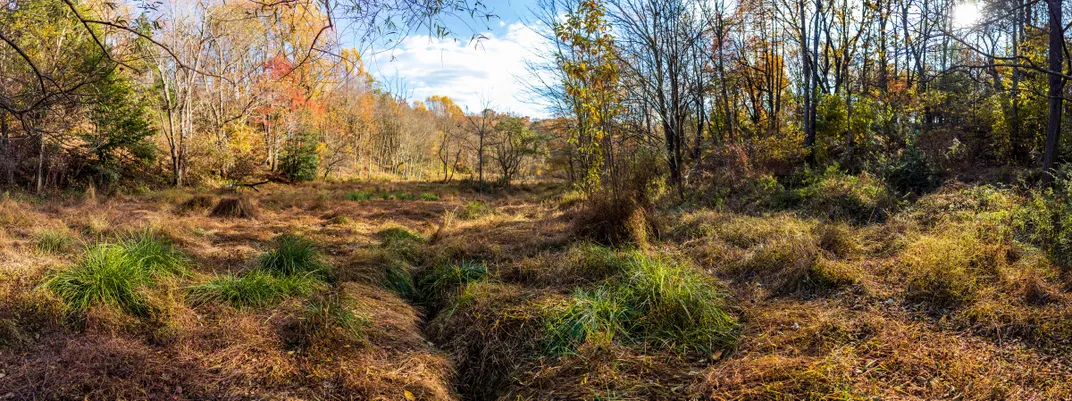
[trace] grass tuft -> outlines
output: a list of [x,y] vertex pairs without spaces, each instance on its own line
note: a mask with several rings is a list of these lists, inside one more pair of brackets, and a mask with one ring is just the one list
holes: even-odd
[[352,191],[354,192],[349,192],[346,196],[348,200],[353,201],[367,201],[372,199],[374,195],[370,192],[358,191]]
[[75,241],[73,237],[65,230],[57,230],[52,229],[40,231],[34,234],[34,247],[39,252],[53,254],[62,253],[68,250],[74,245]]
[[694,268],[682,261],[664,257],[657,257],[640,254],[633,259],[628,273],[619,290],[630,307],[636,310],[639,315],[635,323],[637,331],[648,338],[662,342],[671,348],[684,350],[709,351],[730,345],[735,341],[737,321],[723,309],[723,295],[720,288]]
[[148,311],[146,299],[137,291],[151,281],[150,273],[139,266],[136,259],[121,246],[107,244],[91,247],[79,263],[72,267],[54,274],[44,283],[44,287],[60,298],[68,311],[75,312],[83,312],[95,306],[104,306],[136,315],[145,315]]
[[102,306],[140,316],[146,315],[150,310],[147,299],[142,290],[159,277],[180,274],[185,274],[186,258],[168,243],[152,234],[146,233],[115,244],[102,244],[89,248],[78,264],[54,274],[46,280],[43,286],[61,299],[66,309],[71,312],[83,312],[95,306]]
[[487,215],[494,214],[494,208],[486,202],[478,200],[474,200],[466,203],[464,207],[456,213],[458,217],[464,220],[473,220]]
[[433,193],[425,192],[426,193],[422,193],[417,197],[421,200],[428,201],[436,201],[440,200],[440,198],[437,194]]
[[724,310],[723,293],[717,285],[693,267],[682,261],[666,257],[634,252],[629,256],[626,269],[622,277],[592,291],[577,290],[565,306],[550,314],[546,321],[549,338],[548,350],[557,354],[569,352],[585,344],[605,345],[617,338],[627,341],[647,341],[661,344],[667,348],[685,352],[707,352],[731,345],[736,341],[737,321]]
[[435,302],[442,300],[453,291],[459,291],[464,288],[466,284],[484,279],[488,273],[486,267],[480,263],[465,261],[458,263],[439,264],[429,270],[419,282],[418,289],[426,301]]
[[259,307],[275,304],[291,296],[306,296],[321,286],[322,282],[317,278],[309,275],[277,276],[261,271],[252,271],[240,276],[230,274],[220,275],[204,283],[189,288],[189,295],[192,303],[199,304],[225,303],[238,307]]
[[308,239],[294,235],[284,234],[275,239],[276,247],[262,254],[259,260],[259,269],[265,272],[279,276],[286,276],[310,274],[317,275],[323,275],[328,273],[330,267],[323,259],[315,243]]

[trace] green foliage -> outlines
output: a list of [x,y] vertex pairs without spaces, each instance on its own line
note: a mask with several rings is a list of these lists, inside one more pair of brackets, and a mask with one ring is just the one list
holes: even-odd
[[96,84],[96,97],[91,104],[89,119],[94,129],[81,136],[88,151],[93,157],[88,159],[86,163],[102,182],[116,182],[128,167],[147,167],[153,160],[157,150],[151,140],[153,133],[148,116],[148,109],[145,101],[136,95],[134,84],[113,71]]
[[552,26],[555,36],[561,43],[563,50],[556,54],[556,64],[564,73],[563,85],[568,104],[572,105],[571,113],[578,123],[569,128],[569,143],[577,148],[581,173],[579,183],[583,190],[590,194],[599,189],[604,162],[603,138],[611,133],[610,125],[619,112],[621,95],[618,89],[620,75],[613,36],[603,3],[596,1],[580,1],[575,8]]
[[593,291],[577,290],[565,306],[554,311],[547,319],[550,351],[557,353],[567,352],[583,343],[603,344],[617,338],[627,341],[650,341],[676,350],[705,352],[731,345],[736,339],[737,321],[723,309],[723,294],[717,285],[693,267],[681,261],[665,257],[650,256],[640,252],[634,252],[628,256],[625,270],[620,277]]
[[360,191],[355,191],[347,193],[347,199],[353,201],[365,201],[373,199],[373,194],[368,192]]
[[419,292],[427,301],[434,302],[440,300],[450,292],[464,288],[466,284],[484,279],[488,273],[486,267],[481,263],[465,261],[458,263],[447,263],[436,265],[423,275],[418,285]]
[[259,267],[262,271],[279,276],[303,275],[307,274],[323,276],[329,273],[330,267],[323,259],[315,243],[308,239],[294,235],[284,234],[275,239],[275,247],[261,255],[259,262]]
[[1027,202],[1016,211],[1014,220],[1018,225],[1018,231],[1026,240],[1038,246],[1046,252],[1054,263],[1066,269],[1072,269],[1072,175],[1066,166],[1057,175],[1052,186],[1047,188],[1032,190],[1029,195]]
[[463,209],[458,212],[457,216],[462,219],[466,220],[470,220],[494,213],[494,208],[486,202],[479,200],[473,200],[466,203]]
[[150,309],[142,290],[152,283],[155,278],[184,272],[186,259],[166,243],[151,235],[144,235],[116,244],[103,244],[89,248],[81,261],[74,266],[51,275],[42,285],[61,299],[69,312],[83,312],[95,306],[101,306],[140,316],[146,315]]
[[418,263],[420,255],[418,246],[425,241],[420,235],[402,227],[392,227],[380,231],[379,235],[382,239],[382,248],[411,263]]
[[65,230],[43,230],[34,234],[34,246],[37,251],[45,253],[61,253],[71,248],[76,240]]
[[912,193],[919,194],[931,191],[941,184],[938,170],[924,152],[913,145],[909,145],[885,170],[885,180],[894,190],[904,193]]
[[317,152],[318,141],[310,134],[301,134],[287,143],[283,150],[279,165],[280,173],[285,177],[291,180],[298,181],[310,181],[315,179],[318,170],[319,162],[319,156]]
[[411,300],[418,300],[418,295],[409,266],[404,263],[391,263],[386,268],[385,275],[387,288],[391,289],[404,299]]
[[800,188],[785,191],[774,198],[774,204],[779,207],[800,209],[806,214],[838,220],[845,220],[860,224],[883,220],[895,203],[882,181],[866,172],[855,176],[846,174],[839,170],[837,166],[830,166],[820,172],[813,170],[806,170]]
[[238,307],[260,307],[275,304],[282,301],[291,296],[306,296],[322,286],[322,282],[315,276],[307,275],[278,276],[262,271],[254,270],[240,276],[229,274],[217,276],[207,282],[190,287],[188,291],[191,300],[196,304],[208,304],[225,303]]
[[121,244],[130,257],[151,274],[166,274],[185,275],[188,258],[172,246],[173,245],[151,232],[146,232],[124,240]]
[[548,318],[546,324],[548,339],[548,351],[556,355],[572,352],[578,345],[587,343],[599,346],[609,345],[617,335],[628,335],[634,311],[628,310],[608,288],[601,287],[591,292],[577,288],[564,308]]
[[421,200],[428,201],[436,201],[440,200],[440,198],[437,194],[433,193],[425,192],[419,195],[419,199]]
[[335,291],[330,291],[323,295],[314,297],[305,302],[302,315],[298,320],[296,329],[297,335],[290,340],[298,345],[307,346],[319,341],[354,343],[363,342],[366,338],[365,330],[369,325],[368,317],[354,312],[352,302],[346,297]]
[[735,319],[723,310],[723,295],[719,288],[697,270],[679,261],[662,257],[640,255],[634,259],[619,290],[631,308],[637,311],[639,315],[635,322],[635,330],[648,338],[657,340],[672,348],[687,350],[707,351],[730,345],[734,340],[737,323]]

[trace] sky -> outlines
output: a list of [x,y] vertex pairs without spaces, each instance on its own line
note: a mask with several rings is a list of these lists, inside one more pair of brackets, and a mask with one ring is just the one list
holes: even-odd
[[[485,103],[497,111],[507,111],[534,117],[546,117],[543,107],[533,102],[525,90],[523,82],[527,79],[526,60],[536,57],[533,50],[541,41],[540,36],[526,22],[530,7],[534,6],[536,0],[488,0],[483,3],[499,18],[488,22],[467,25],[459,21],[447,21],[447,26],[455,33],[454,37],[436,38],[425,35],[410,35],[390,48],[374,50],[363,57],[370,72],[378,80],[385,83],[388,89],[405,93],[411,100],[422,100],[433,95],[444,95],[450,97],[463,108],[471,112],[481,111]],[[482,33],[485,38],[475,42],[469,40],[472,35]]]

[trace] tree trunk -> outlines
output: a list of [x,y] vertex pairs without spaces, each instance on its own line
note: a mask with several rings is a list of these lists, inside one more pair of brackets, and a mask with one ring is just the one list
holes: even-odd
[[1049,38],[1048,67],[1050,71],[1048,75],[1048,84],[1049,109],[1043,165],[1044,181],[1048,183],[1052,181],[1053,170],[1057,155],[1060,132],[1064,80],[1061,76],[1064,38],[1062,20],[1062,6],[1063,0],[1048,0],[1049,26]]

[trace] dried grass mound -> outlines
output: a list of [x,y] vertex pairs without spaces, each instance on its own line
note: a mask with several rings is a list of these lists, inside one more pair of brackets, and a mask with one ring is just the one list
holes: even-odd
[[259,214],[258,210],[250,200],[246,198],[237,197],[225,197],[220,199],[210,214],[213,217],[253,218],[256,218]]
[[178,206],[178,211],[184,212],[206,210],[214,206],[216,202],[214,197],[207,195],[195,195]]

